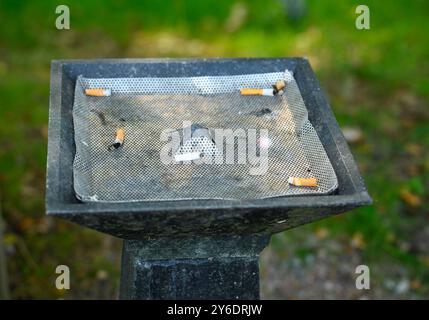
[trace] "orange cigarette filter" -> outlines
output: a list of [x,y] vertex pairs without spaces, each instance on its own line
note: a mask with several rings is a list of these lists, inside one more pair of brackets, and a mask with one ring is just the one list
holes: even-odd
[[317,186],[317,179],[315,178],[305,178],[293,177],[289,177],[288,180],[289,184],[295,185],[296,186],[315,187]]
[[85,94],[89,96],[99,96],[97,97],[105,96],[109,96],[111,95],[111,91],[110,89],[96,88],[92,88],[88,89],[85,89]]
[[240,94],[243,95],[262,95],[263,93],[263,89],[249,88],[242,88],[244,89],[240,89]]
[[116,137],[115,142],[122,144],[124,140],[125,136],[125,132],[123,128],[118,128],[116,132]]

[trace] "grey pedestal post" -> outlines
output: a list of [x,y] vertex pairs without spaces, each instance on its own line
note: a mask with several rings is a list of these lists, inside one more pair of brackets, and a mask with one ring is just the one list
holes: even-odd
[[259,299],[259,254],[268,243],[269,235],[248,235],[244,236],[170,238],[139,240],[125,240],[123,249],[120,299]]

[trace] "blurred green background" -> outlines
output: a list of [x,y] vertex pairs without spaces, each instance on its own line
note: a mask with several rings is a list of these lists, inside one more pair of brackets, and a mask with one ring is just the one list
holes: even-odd
[[[429,166],[429,50],[427,17],[429,2],[423,0],[407,1],[308,1],[276,0],[235,2],[226,0],[180,1],[23,1],[1,0],[0,5],[0,194],[4,229],[3,239],[7,260],[11,298],[115,298],[117,294],[121,243],[115,238],[44,216],[44,197],[50,69],[51,59],[130,57],[275,57],[304,56],[308,58],[329,98],[336,117],[346,137],[374,200],[374,205],[276,235],[261,257],[262,298],[429,298],[428,170]],[[371,291],[356,291],[354,268],[360,264],[369,265],[371,272]],[[55,269],[61,263],[71,268],[71,290],[61,292],[55,288]],[[70,7],[71,30],[55,29],[55,9],[61,3]],[[358,4],[368,4],[371,13],[370,30],[357,30],[355,9]]]

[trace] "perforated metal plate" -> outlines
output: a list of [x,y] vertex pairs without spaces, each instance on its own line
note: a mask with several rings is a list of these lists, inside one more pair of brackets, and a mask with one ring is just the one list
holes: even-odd
[[[252,199],[305,194],[328,194],[337,188],[337,178],[315,130],[308,120],[306,107],[293,76],[289,71],[273,73],[242,75],[171,78],[124,78],[92,79],[77,77],[73,113],[76,149],[74,165],[74,186],[77,197],[83,201],[120,202],[156,200],[209,199]],[[230,129],[236,136],[232,141],[236,161],[232,163],[221,162],[211,163],[184,161],[163,162],[160,156],[172,141],[168,139],[169,134],[180,131],[181,143],[171,149],[170,155],[200,152],[202,157],[217,156],[221,159],[226,156],[229,147],[213,138],[217,129]],[[284,79],[287,84],[283,96],[241,96],[239,88],[269,88],[279,79]],[[263,174],[252,174],[252,168],[262,168],[263,164],[252,162],[249,157],[250,149],[239,146],[246,145],[256,140],[256,161],[261,154],[261,148],[267,148],[268,154],[266,170]],[[318,187],[298,187],[289,185],[287,179],[291,177],[314,177],[318,179]],[[115,139],[115,133],[118,128],[125,128],[125,141],[117,150],[107,151]],[[111,89],[111,96],[105,97],[86,96],[83,91],[88,88],[100,88]],[[207,133],[184,138],[183,131],[191,124],[207,129]],[[261,136],[261,129],[268,129],[268,138]]]

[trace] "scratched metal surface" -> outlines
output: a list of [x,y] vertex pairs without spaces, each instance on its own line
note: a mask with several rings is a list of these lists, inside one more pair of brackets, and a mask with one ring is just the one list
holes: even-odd
[[[86,79],[80,76],[76,84],[73,114],[75,133],[76,153],[73,167],[74,177],[74,187],[77,197],[83,201],[120,202],[154,200],[209,199],[254,199],[293,195],[316,194],[326,194],[335,190],[338,184],[335,173],[312,125],[308,120],[305,105],[293,76],[287,72],[279,73],[225,77],[168,78]],[[267,129],[271,143],[268,149],[268,164],[266,173],[261,175],[250,175],[250,169],[259,166],[248,162],[240,164],[203,164],[185,163],[163,164],[160,158],[160,152],[167,142],[160,139],[161,133],[181,130],[185,121],[207,128],[212,132],[216,128],[233,129]],[[279,78],[287,81],[285,95],[272,97],[252,96],[241,96],[237,90],[241,87],[269,87]],[[291,186],[286,182],[289,176],[318,178],[318,185],[315,189]],[[125,128],[125,140],[123,146],[113,151],[108,151],[108,147],[115,139],[115,130],[120,127]],[[89,97],[84,94],[84,88],[112,88],[111,97]],[[225,153],[226,146],[215,145]],[[234,150],[238,157],[239,150],[236,143]]]

